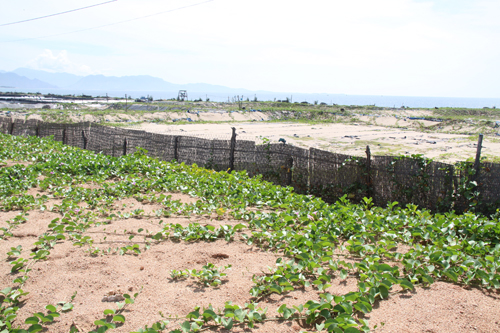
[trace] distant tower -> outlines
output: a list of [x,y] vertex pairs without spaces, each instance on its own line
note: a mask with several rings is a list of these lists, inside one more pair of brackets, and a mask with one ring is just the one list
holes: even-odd
[[188,97],[187,90],[179,90],[178,97],[177,99],[180,101],[182,100],[183,102],[186,98],[187,101]]

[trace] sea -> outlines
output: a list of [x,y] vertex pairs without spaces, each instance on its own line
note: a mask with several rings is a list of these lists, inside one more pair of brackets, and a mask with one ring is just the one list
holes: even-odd
[[[188,96],[188,100],[194,100],[201,99],[204,101],[208,100],[216,102],[233,102],[239,99],[244,101],[248,100],[269,101],[288,100],[292,102],[325,103],[329,105],[339,105],[372,106],[400,108],[400,107],[421,108],[441,108],[445,107],[458,108],[489,108],[500,107],[500,98],[433,97],[413,96],[358,95],[315,93],[287,93],[260,91],[261,92],[253,92],[243,91],[240,93],[233,89],[234,92],[229,93],[225,92],[187,92]],[[136,91],[132,90],[128,91],[123,90],[119,91],[90,90],[78,91],[66,89],[25,89],[5,88],[1,87],[0,92],[38,92],[44,94],[50,93],[64,95],[69,94],[78,96],[83,94],[94,96],[124,97],[126,95],[134,99],[142,97],[151,96],[155,99],[169,99],[178,97],[178,91]]]

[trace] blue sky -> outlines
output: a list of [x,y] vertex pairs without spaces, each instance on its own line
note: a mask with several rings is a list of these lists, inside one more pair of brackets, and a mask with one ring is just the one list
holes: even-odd
[[[25,23],[0,27],[0,69],[7,70],[23,67],[80,74],[129,75],[153,75],[174,83],[192,83],[201,82],[255,90],[314,93],[462,97],[500,97],[498,86],[500,50],[500,1],[496,0],[378,0],[323,1],[267,0],[215,0],[199,5],[203,0],[119,0],[111,3],[68,14]],[[0,24],[46,15],[103,2],[98,0],[0,0]],[[23,40],[81,30],[179,8],[188,5],[196,6],[116,25],[53,37]]]

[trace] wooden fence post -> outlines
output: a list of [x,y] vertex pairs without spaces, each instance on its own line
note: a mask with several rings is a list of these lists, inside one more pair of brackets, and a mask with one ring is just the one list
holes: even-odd
[[287,165],[286,183],[287,186],[290,186],[292,183],[292,174],[293,162],[293,158],[294,157],[290,156],[287,162],[288,162]]
[[38,137],[40,136],[39,133],[39,123],[37,122],[35,130],[35,134],[37,138]]
[[62,132],[62,143],[65,144],[66,144],[66,129],[64,128]]
[[232,134],[230,146],[229,166],[229,172],[233,171],[234,169],[234,157],[236,141],[236,128],[234,127],[232,127]]
[[126,156],[127,154],[127,145],[128,143],[127,138],[125,138],[123,144],[123,156]]
[[174,138],[174,158],[177,162],[178,160],[178,145],[179,137],[177,136],[175,137]]
[[367,158],[366,163],[366,176],[367,194],[370,198],[371,197],[373,196],[372,189],[371,170],[371,152],[369,147],[367,144],[366,150],[366,154]]
[[85,134],[84,130],[82,130],[83,145],[84,143],[83,149],[87,150],[85,149],[87,149],[88,140]]
[[15,124],[13,119],[11,119],[11,122],[9,130],[9,134],[12,135],[13,135],[14,129]]
[[474,166],[475,170],[474,181],[478,177],[480,169],[480,161],[482,145],[483,138],[483,134],[479,134],[479,138],[478,139],[476,157]]

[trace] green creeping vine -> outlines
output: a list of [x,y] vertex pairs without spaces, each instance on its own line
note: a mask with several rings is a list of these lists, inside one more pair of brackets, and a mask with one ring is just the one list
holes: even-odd
[[170,274],[173,280],[185,279],[189,276],[198,280],[199,283],[205,286],[219,287],[222,283],[221,278],[227,275],[224,271],[231,268],[233,265],[229,265],[222,267],[216,267],[213,263],[208,263],[203,266],[201,270],[196,270],[196,269],[180,271],[176,270],[172,270]]
[[[197,307],[183,318],[168,318],[140,328],[135,332],[198,332],[238,326],[249,327],[268,321],[300,321],[312,330],[350,333],[367,332],[374,328],[359,315],[372,311],[375,302],[383,302],[398,290],[410,290],[442,281],[496,290],[500,289],[500,212],[490,217],[474,213],[470,208],[464,215],[451,212],[433,214],[412,204],[389,203],[386,208],[374,206],[371,198],[363,198],[360,204],[352,204],[345,195],[332,205],[311,195],[298,195],[289,187],[276,186],[257,177],[251,178],[244,172],[216,172],[193,166],[163,162],[141,153],[116,158],[65,146],[48,138],[15,137],[0,135],[0,160],[15,160],[31,162],[26,168],[19,165],[0,169],[4,177],[0,177],[0,209],[5,211],[21,209],[22,213],[10,221],[3,231],[1,241],[14,238],[12,229],[29,219],[27,212],[34,209],[48,209],[45,205],[51,198],[62,199],[61,203],[52,207],[59,215],[38,238],[28,260],[20,246],[12,246],[6,254],[15,278],[12,286],[1,291],[0,331],[23,332],[16,321],[19,304],[26,295],[22,288],[35,264],[50,257],[50,250],[66,240],[82,248],[91,256],[122,254],[140,255],[149,248],[170,240],[187,242],[223,240],[257,246],[262,250],[277,253],[276,265],[265,274],[254,277],[248,296],[263,305],[271,294],[285,295],[297,290],[312,292],[316,295],[299,306],[280,305],[276,317],[269,317],[266,310],[251,302],[241,306],[227,302],[223,310]],[[216,227],[194,223],[184,225],[160,222],[161,230],[154,233],[142,229],[128,234],[128,245],[102,251],[96,246],[100,242],[87,235],[89,228],[104,225],[116,219],[180,216],[188,217],[195,215],[215,215],[218,220],[228,217],[240,222]],[[209,263],[200,270],[171,271],[171,279],[194,278],[206,286],[219,286],[229,266],[219,267]],[[115,201],[131,198],[161,205],[161,209],[147,214],[140,209],[127,213],[113,213]],[[98,333],[117,328],[125,322],[125,313],[120,309],[104,311],[104,317],[94,322]],[[426,161],[423,161],[408,194],[401,185],[401,200],[405,202],[427,188]],[[357,291],[334,295],[329,288],[338,279],[356,279]],[[41,325],[57,311],[52,308],[46,308],[24,325]],[[181,192],[199,199],[195,203],[186,204],[173,200],[165,192]],[[469,185],[464,186],[463,196],[473,205],[478,197]],[[34,186],[38,186],[49,195],[34,197],[25,193]],[[144,238],[144,247],[131,242],[138,235]],[[133,304],[133,297],[123,295],[127,304]],[[90,182],[96,186],[91,189],[80,186]],[[26,326],[34,332],[39,326]],[[80,208],[81,203],[86,203],[89,209]]]
[[[94,325],[98,328],[88,333],[103,333],[109,330],[115,329],[121,326],[125,323],[126,317],[122,314],[125,310],[128,304],[134,304],[136,299],[142,291],[143,287],[141,290],[132,297],[128,294],[123,294],[124,299],[124,303],[117,302],[118,310],[108,309],[104,310],[103,313],[105,317],[94,321]],[[76,332],[78,331],[75,327],[70,333]]]

